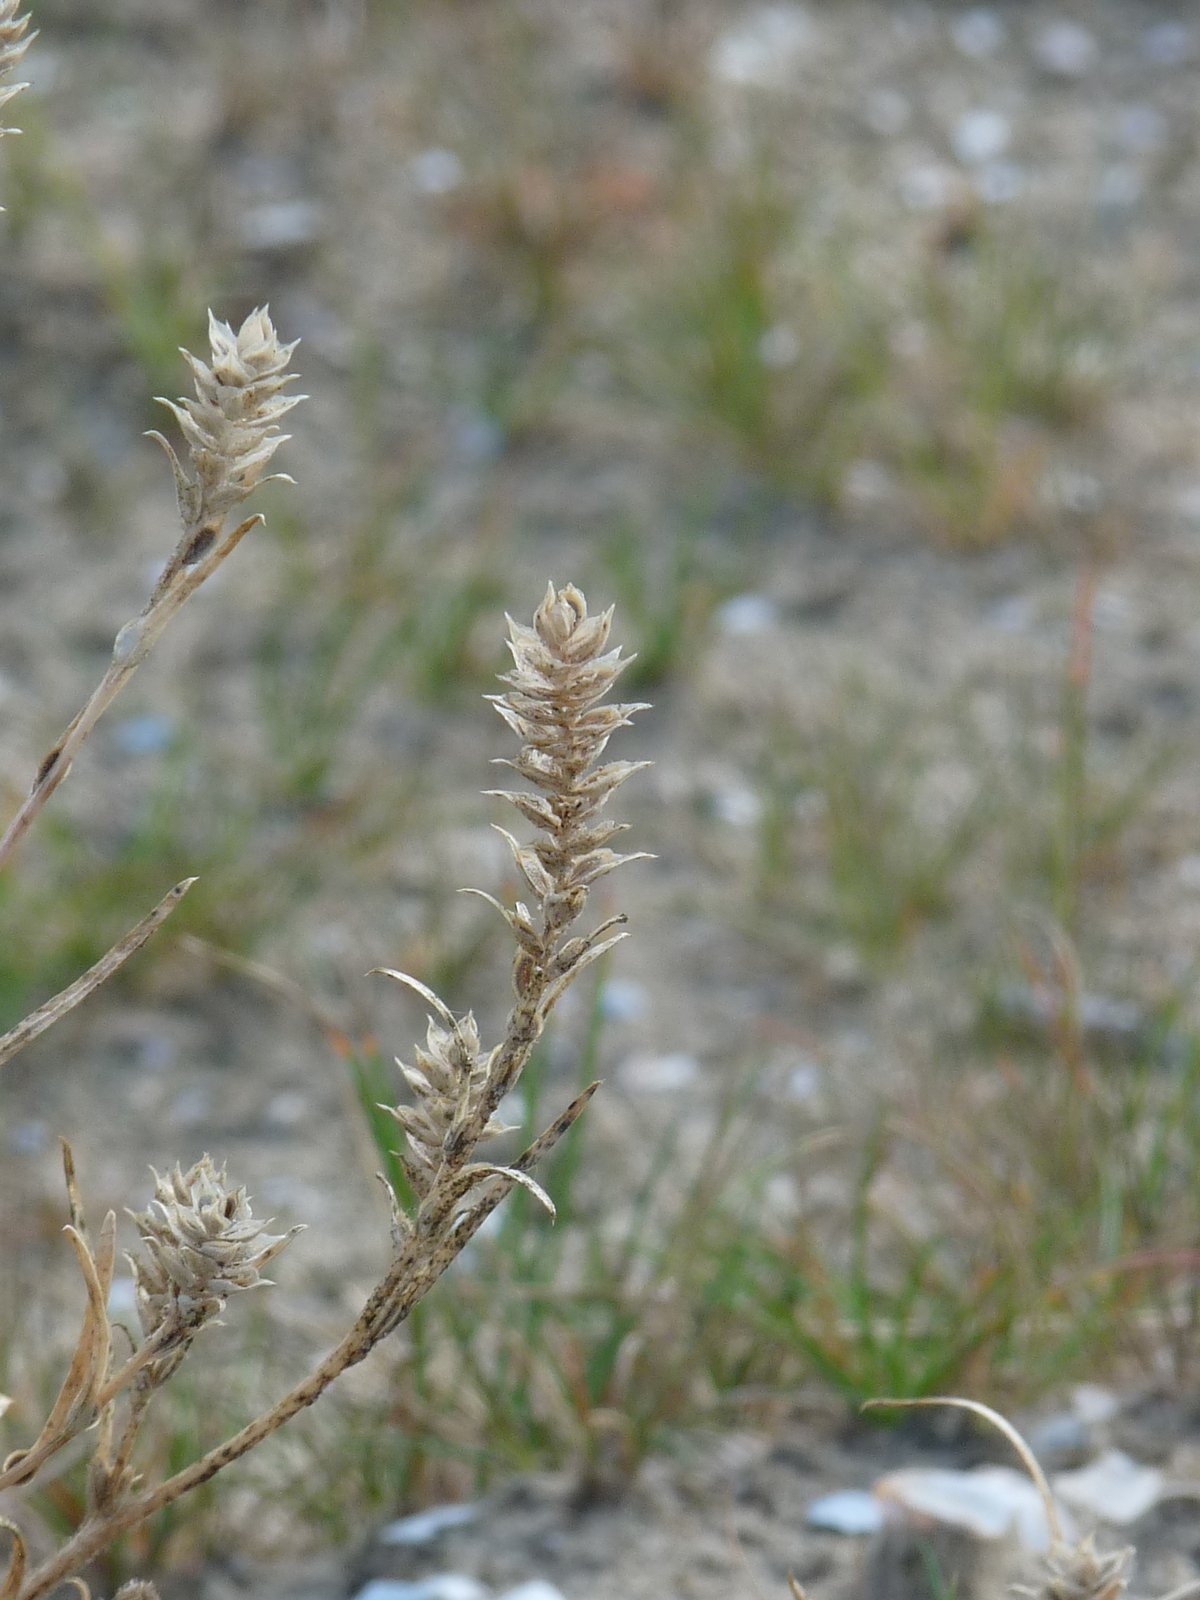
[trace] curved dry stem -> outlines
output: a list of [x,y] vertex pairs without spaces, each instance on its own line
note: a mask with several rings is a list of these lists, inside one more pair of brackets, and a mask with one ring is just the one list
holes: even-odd
[[144,945],[176,908],[183,897],[197,880],[190,877],[174,886],[155,908],[82,975],[51,999],[31,1013],[0,1039],[0,1067],[90,995],[118,970],[125,961]]
[[927,1397],[910,1399],[873,1399],[864,1403],[860,1409],[951,1407],[979,1416],[1003,1435],[1013,1448],[1038,1492],[1044,1508],[1052,1540],[1057,1544],[1064,1543],[1062,1529],[1049,1484],[1041,1467],[1023,1436],[1003,1415],[984,1403],[961,1397]]

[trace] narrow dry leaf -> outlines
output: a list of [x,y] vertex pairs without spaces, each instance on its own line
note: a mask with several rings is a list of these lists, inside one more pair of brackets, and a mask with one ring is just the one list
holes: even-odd
[[129,958],[145,944],[175,909],[183,897],[197,880],[191,877],[173,887],[159,904],[90,968],[58,994],[31,1013],[0,1039],[0,1067],[107,981]]

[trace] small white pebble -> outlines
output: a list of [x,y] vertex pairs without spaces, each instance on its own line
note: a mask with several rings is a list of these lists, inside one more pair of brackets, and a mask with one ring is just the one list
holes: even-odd
[[805,1522],[809,1528],[851,1536],[860,1536],[875,1533],[882,1529],[885,1520],[883,1506],[869,1491],[843,1490],[826,1494],[810,1504],[805,1514]]
[[389,1523],[378,1533],[378,1542],[388,1545],[414,1546],[429,1542],[445,1531],[468,1524],[476,1518],[477,1511],[474,1505],[458,1503],[431,1507],[423,1511]]
[[638,1054],[629,1057],[619,1069],[621,1081],[631,1089],[651,1093],[671,1093],[690,1087],[699,1075],[699,1063],[695,1057],[685,1052],[672,1052],[660,1055]]
[[421,151],[412,158],[409,164],[409,171],[414,185],[420,192],[431,195],[441,195],[451,192],[460,186],[465,176],[462,162],[456,154],[448,149],[436,147]]
[[958,159],[969,165],[978,165],[992,160],[1004,153],[1011,140],[1011,126],[1007,117],[995,110],[977,109],[968,112],[960,118],[951,135],[951,144]]
[[777,605],[768,595],[753,593],[746,593],[731,597],[718,607],[716,613],[716,622],[721,633],[733,636],[751,635],[763,632],[777,624],[779,619]]
[[715,77],[727,83],[753,87],[770,87],[784,84],[799,55],[809,48],[816,35],[811,17],[798,5],[777,3],[759,6],[744,15],[717,40],[710,57],[710,67]]
[[908,99],[897,90],[884,87],[872,91],[867,98],[863,114],[866,125],[875,133],[883,137],[893,137],[902,132],[911,119],[911,105]]
[[1083,25],[1067,19],[1049,21],[1034,34],[1032,49],[1035,61],[1042,70],[1052,76],[1064,79],[1077,79],[1089,72],[1099,59],[1099,46],[1093,33]]
[[983,166],[976,176],[976,186],[981,199],[987,204],[1007,204],[1019,198],[1025,192],[1027,181],[1024,170],[1015,163],[1008,161],[992,161]]
[[358,1592],[354,1600],[489,1600],[490,1591],[476,1580],[464,1574],[444,1573],[413,1581],[394,1579],[374,1579]]
[[768,369],[777,370],[793,365],[800,355],[801,347],[799,338],[794,329],[787,324],[779,323],[767,329],[760,338],[758,345],[759,358]]
[[960,53],[974,59],[980,59],[994,54],[1006,40],[1006,30],[1003,22],[994,11],[979,6],[965,12],[951,23],[951,36]]
[[599,1002],[600,1013],[606,1021],[629,1021],[646,1013],[649,1001],[648,991],[644,985],[633,980],[616,978],[607,980],[600,991]]
[[1193,59],[1196,51],[1196,39],[1193,31],[1187,24],[1173,21],[1164,21],[1147,27],[1143,36],[1142,47],[1146,59],[1156,65],[1170,66],[1183,64]]

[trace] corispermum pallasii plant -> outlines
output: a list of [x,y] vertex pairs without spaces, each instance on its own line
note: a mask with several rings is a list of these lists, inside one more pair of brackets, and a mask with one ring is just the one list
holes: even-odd
[[[215,1476],[305,1409],[400,1324],[514,1186],[524,1186],[550,1205],[531,1172],[575,1122],[597,1085],[585,1089],[515,1160],[477,1160],[479,1148],[504,1130],[496,1112],[517,1083],[553,1006],[573,979],[622,937],[619,915],[580,935],[570,932],[584,911],[592,883],[631,858],[608,848],[623,825],[600,817],[611,794],[641,763],[600,760],[609,739],[637,707],[605,703],[623,664],[608,644],[612,612],[590,616],[582,593],[550,586],[530,628],[509,622],[514,666],[496,708],[524,743],[511,765],[537,791],[502,793],[540,832],[530,845],[504,830],[531,900],[498,907],[515,936],[514,1001],[499,1040],[485,1050],[473,1015],[457,1016],[415,977],[392,973],[424,998],[431,1014],[426,1044],[402,1070],[413,1102],[393,1109],[405,1137],[411,1198],[391,1192],[391,1244],[386,1264],[358,1316],[329,1355],[270,1409],[162,1483],[138,1476],[138,1436],[153,1401],[234,1294],[267,1284],[263,1273],[299,1230],[270,1235],[245,1195],[209,1158],[159,1177],[147,1209],[130,1214],[140,1240],[131,1257],[139,1330],[114,1325],[108,1312],[117,1251],[117,1219],[110,1210],[93,1240],[87,1227],[69,1146],[62,1147],[70,1218],[66,1231],[87,1291],[76,1347],[56,1399],[31,1441],[0,1462],[0,1493],[18,1512],[0,1520],[10,1550],[0,1600],[36,1600],[69,1582],[87,1596],[81,1573],[113,1540]],[[295,344],[282,343],[264,307],[234,328],[209,313],[210,360],[183,353],[194,378],[195,397],[165,402],[183,432],[186,459],[157,431],[171,464],[182,528],[175,547],[140,614],[119,630],[103,680],[37,768],[29,794],[0,838],[0,869],[5,867],[99,720],[180,608],[262,518],[233,516],[258,485],[285,475],[267,471],[285,437],[278,424],[301,397],[286,394]],[[57,1552],[31,1566],[19,1500],[72,1442],[88,1454],[86,1515]],[[91,969],[0,1038],[0,1066],[91,993],[156,931],[194,880],[181,882]],[[0,0],[0,106],[22,86],[4,83],[32,37],[13,0]],[[138,1580],[120,1590],[120,1600],[156,1600],[153,1584]]]
[[142,1247],[132,1258],[141,1337],[128,1336],[133,1352],[118,1362],[107,1308],[115,1258],[117,1221],[110,1211],[91,1246],[68,1148],[65,1155],[71,1222],[67,1230],[87,1286],[87,1304],[75,1354],[59,1395],[35,1442],[9,1456],[0,1469],[0,1492],[29,1484],[68,1442],[90,1435],[89,1514],[59,1552],[28,1572],[24,1538],[14,1523],[6,1523],[13,1549],[0,1600],[36,1600],[81,1572],[112,1540],[208,1480],[316,1401],[337,1378],[402,1323],[507,1194],[520,1184],[553,1209],[531,1173],[579,1117],[597,1085],[586,1088],[510,1163],[475,1159],[480,1146],[505,1130],[496,1114],[503,1098],[517,1083],[553,1006],[576,976],[624,936],[620,914],[579,935],[569,932],[584,912],[592,883],[636,856],[618,854],[608,843],[625,825],[600,816],[614,790],[645,763],[600,760],[609,739],[639,706],[605,703],[624,662],[608,644],[612,612],[589,616],[583,595],[570,585],[559,591],[551,585],[530,629],[509,621],[514,667],[496,707],[525,743],[510,765],[540,792],[496,791],[536,824],[541,836],[525,845],[503,829],[532,900],[507,907],[487,894],[515,934],[514,1001],[499,1041],[485,1050],[473,1015],[456,1016],[428,987],[409,975],[388,970],[425,1000],[431,1015],[426,1044],[402,1070],[413,1102],[392,1109],[408,1145],[403,1159],[413,1192],[410,1204],[391,1189],[391,1258],[358,1317],[332,1352],[272,1408],[162,1484],[138,1485],[134,1446],[150,1402],[176,1371],[199,1331],[218,1316],[231,1294],[263,1284],[262,1272],[297,1232],[272,1237],[253,1216],[244,1190],[233,1188],[209,1159],[157,1179],[151,1207],[133,1215]]

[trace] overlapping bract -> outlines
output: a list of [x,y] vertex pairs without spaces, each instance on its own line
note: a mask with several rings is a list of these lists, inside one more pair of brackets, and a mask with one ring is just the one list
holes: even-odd
[[[483,1052],[475,1018],[470,1012],[458,1020],[446,1013],[447,1027],[430,1018],[424,1050],[414,1046],[414,1064],[397,1063],[413,1096],[413,1104],[387,1108],[406,1134],[407,1150],[401,1158],[406,1175],[415,1194],[422,1199],[430,1190],[448,1137],[465,1106],[476,1103],[486,1084],[492,1052]],[[508,1130],[493,1118],[484,1134],[491,1135]]]
[[[30,19],[28,15],[18,15],[19,0],[0,0],[0,110],[28,85],[21,83],[12,83],[7,81],[22,59],[34,35],[27,32]],[[20,131],[14,128],[0,126],[0,136]]]
[[[535,904],[506,907],[489,895],[482,896],[503,915],[516,940],[513,977],[516,1000],[500,1045],[484,1051],[473,1015],[458,1018],[426,986],[402,973],[389,973],[423,997],[432,1015],[424,1051],[417,1048],[413,1064],[397,1062],[413,1096],[412,1104],[387,1108],[407,1135],[401,1161],[423,1218],[450,1224],[476,1185],[488,1177],[537,1189],[527,1173],[544,1146],[539,1140],[513,1167],[496,1167],[467,1160],[480,1141],[506,1130],[494,1114],[502,1095],[514,1085],[554,1003],[577,974],[622,938],[623,915],[610,918],[584,936],[568,936],[596,880],[635,856],[617,854],[608,844],[626,825],[599,816],[615,788],[646,763],[598,762],[614,730],[627,724],[639,705],[602,704],[624,665],[619,650],[606,650],[613,612],[589,617],[584,595],[571,585],[557,591],[551,584],[530,628],[508,619],[513,670],[502,679],[509,689],[493,700],[502,718],[524,743],[519,755],[507,764],[536,787],[533,792],[489,791],[509,801],[540,833],[531,845],[501,829]],[[409,1237],[409,1224],[393,1194],[394,1236],[398,1245]],[[543,1137],[551,1142],[561,1136],[569,1121]],[[582,1101],[569,1110],[570,1121],[582,1110]]]
[[178,421],[189,448],[190,471],[181,464],[173,448],[159,432],[151,433],[171,458],[184,528],[218,530],[226,515],[261,483],[287,475],[262,476],[274,453],[288,436],[279,432],[279,420],[305,397],[280,393],[297,376],[286,370],[297,343],[281,344],[266,308],[257,309],[246,318],[237,332],[209,312],[211,365],[183,350],[195,378],[196,398],[174,401],[158,397]]
[[626,664],[617,648],[606,652],[613,611],[588,616],[585,596],[571,584],[557,592],[551,584],[530,628],[508,619],[513,670],[503,678],[509,692],[492,698],[498,713],[525,744],[516,758],[506,763],[535,786],[536,793],[504,790],[489,791],[511,803],[542,835],[527,846],[501,828],[520,872],[539,905],[539,918],[520,902],[505,915],[520,947],[514,965],[514,985],[519,996],[548,978],[540,1003],[544,1016],[571,977],[615,942],[603,937],[617,920],[604,924],[586,938],[563,940],[563,934],[583,911],[591,884],[617,867],[645,854],[622,855],[608,848],[610,840],[629,825],[599,817],[615,788],[648,763],[619,761],[596,765],[614,731],[627,724],[643,704],[601,704]]
[[164,1178],[155,1172],[156,1186],[151,1206],[143,1213],[130,1213],[140,1233],[144,1253],[130,1259],[135,1281],[138,1313],[144,1334],[149,1337],[165,1329],[186,1338],[221,1313],[229,1294],[264,1284],[261,1271],[277,1256],[299,1229],[277,1237],[265,1233],[266,1224],[254,1218],[244,1189],[230,1189],[225,1174],[206,1155],[186,1172],[178,1166]]

